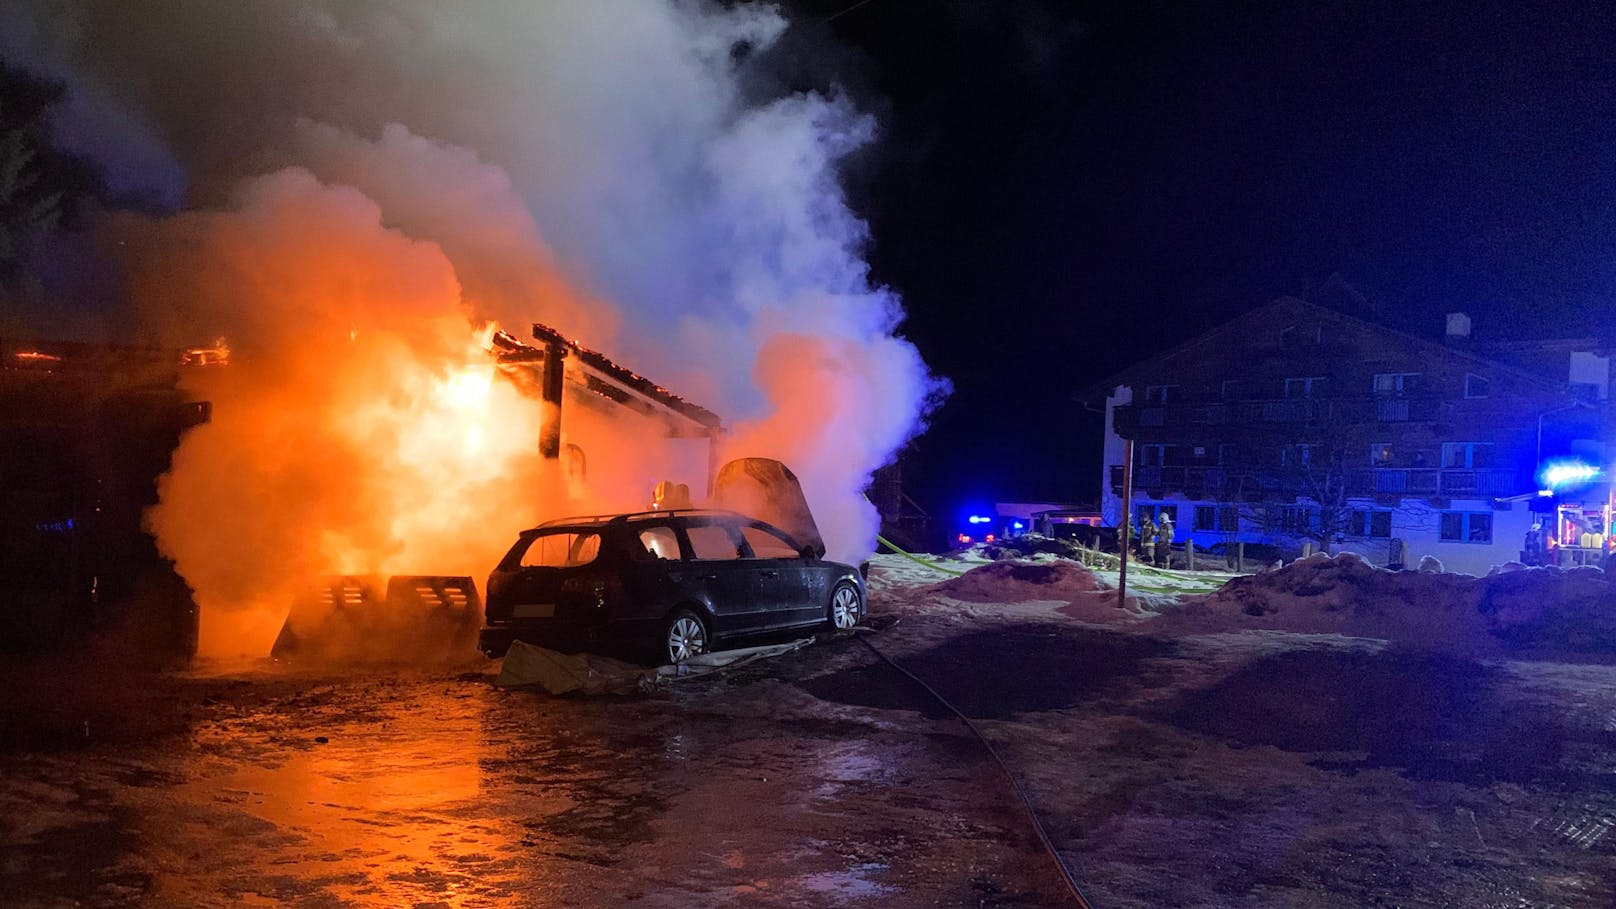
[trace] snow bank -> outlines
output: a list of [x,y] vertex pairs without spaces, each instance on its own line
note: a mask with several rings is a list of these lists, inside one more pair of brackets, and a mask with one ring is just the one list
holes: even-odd
[[1163,613],[1163,626],[1185,630],[1216,631],[1250,628],[1342,634],[1471,651],[1616,656],[1616,585],[1596,569],[1523,568],[1496,572],[1484,578],[1426,571],[1391,571],[1374,568],[1353,554],[1317,555],[1273,571],[1233,579],[1214,593],[1188,599]]

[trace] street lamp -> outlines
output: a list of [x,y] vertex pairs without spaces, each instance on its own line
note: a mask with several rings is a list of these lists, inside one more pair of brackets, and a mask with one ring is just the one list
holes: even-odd
[[1542,465],[1542,447],[1543,425],[1544,418],[1553,414],[1577,408],[1597,409],[1591,404],[1581,401],[1576,401],[1571,404],[1545,411],[1539,415],[1537,421],[1536,450],[1535,465]]

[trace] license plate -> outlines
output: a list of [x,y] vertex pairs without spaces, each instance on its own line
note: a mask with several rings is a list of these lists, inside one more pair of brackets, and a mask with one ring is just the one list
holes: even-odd
[[531,603],[513,605],[512,618],[549,618],[555,615],[555,605],[547,603]]

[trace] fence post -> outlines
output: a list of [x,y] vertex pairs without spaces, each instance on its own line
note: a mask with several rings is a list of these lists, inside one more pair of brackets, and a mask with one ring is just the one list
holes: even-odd
[[1195,571],[1195,545],[1192,537],[1186,540],[1185,549],[1187,560],[1186,568],[1191,571]]
[[1131,493],[1134,452],[1134,443],[1132,439],[1125,439],[1122,500],[1122,513],[1119,531],[1119,577],[1117,601],[1117,608],[1125,608],[1125,593],[1130,542],[1130,525],[1132,501]]

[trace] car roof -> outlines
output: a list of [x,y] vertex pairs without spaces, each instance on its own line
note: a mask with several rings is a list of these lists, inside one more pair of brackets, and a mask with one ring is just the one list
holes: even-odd
[[721,509],[670,509],[623,513],[589,515],[555,519],[522,531],[523,534],[532,534],[547,530],[576,527],[594,527],[616,522],[628,523],[668,517],[722,517],[761,523],[755,519],[733,511]]

